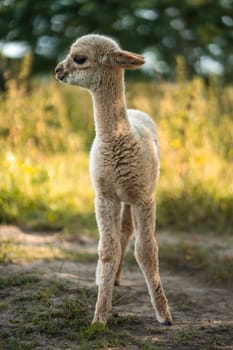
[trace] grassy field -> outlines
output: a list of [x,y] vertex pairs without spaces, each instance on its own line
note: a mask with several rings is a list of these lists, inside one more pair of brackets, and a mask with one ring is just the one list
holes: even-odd
[[[78,88],[60,85],[53,78],[40,81],[25,82],[22,77],[20,81],[9,80],[7,93],[0,95],[0,223],[14,223],[31,228],[62,229],[69,231],[96,233],[93,203],[94,194],[90,182],[88,172],[88,154],[94,134],[91,97],[87,92]],[[232,183],[233,163],[233,132],[232,101],[233,91],[232,87],[220,87],[213,78],[207,88],[199,77],[189,81],[179,81],[175,84],[162,82],[138,83],[128,82],[126,89],[129,108],[139,108],[149,113],[157,123],[161,149],[161,176],[156,193],[157,203],[157,228],[171,228],[179,230],[232,233],[233,221],[233,187]]]

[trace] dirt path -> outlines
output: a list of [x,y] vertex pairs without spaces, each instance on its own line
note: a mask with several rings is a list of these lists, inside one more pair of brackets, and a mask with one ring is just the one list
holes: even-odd
[[[189,274],[180,270],[175,272],[162,268],[161,275],[174,319],[174,324],[171,328],[159,325],[155,319],[143,277],[137,266],[128,264],[123,269],[123,286],[115,288],[113,302],[113,311],[109,327],[118,332],[126,332],[131,340],[116,344],[109,344],[102,347],[93,343],[86,345],[86,349],[129,349],[133,350],[142,349],[148,350],[155,349],[207,349],[233,349],[233,311],[232,290],[219,286],[209,285],[195,275]],[[17,245],[22,244],[29,249],[34,246],[40,247],[47,246],[57,249],[59,248],[65,250],[72,248],[82,253],[82,257],[87,254],[86,262],[76,262],[71,259],[38,259],[21,263],[6,263],[0,265],[0,272],[2,279],[11,276],[39,276],[40,278],[36,283],[36,292],[49,289],[45,281],[59,281],[60,285],[68,283],[67,295],[57,293],[40,297],[47,299],[58,308],[65,299],[75,295],[76,288],[96,292],[94,280],[96,263],[88,261],[90,257],[96,250],[96,241],[84,237],[80,240],[60,239],[59,235],[26,233],[14,227],[1,227],[0,232],[0,239],[11,241]],[[0,322],[0,349],[48,349],[85,349],[85,345],[79,346],[72,337],[60,336],[60,332],[55,336],[40,331],[35,335],[36,341],[33,346],[30,342],[22,342],[20,322],[30,322],[21,316],[22,310],[28,309],[30,301],[30,293],[36,295],[33,284],[28,285],[20,284],[3,285],[0,291],[0,311],[2,315]],[[12,341],[15,330],[17,334],[16,341]],[[90,307],[90,313],[93,313],[93,301]],[[164,239],[164,241],[169,240],[168,233]],[[34,313],[32,319],[39,315]],[[162,237],[159,244],[163,244]],[[230,245],[226,245],[227,250]]]

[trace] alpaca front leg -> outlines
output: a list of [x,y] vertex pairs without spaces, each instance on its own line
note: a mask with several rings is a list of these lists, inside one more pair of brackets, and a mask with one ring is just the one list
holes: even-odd
[[141,205],[134,208],[135,217],[137,225],[135,248],[135,255],[138,263],[144,275],[148,288],[151,299],[152,304],[155,310],[156,316],[159,322],[166,325],[172,325],[172,318],[169,309],[168,302],[163,289],[161,282],[159,273],[158,250],[158,246],[154,236],[155,218],[155,205],[154,201],[153,201],[145,205]]
[[119,235],[120,225],[120,203],[104,198],[96,198],[95,204],[96,208],[96,217],[100,236],[98,249],[99,259],[97,268],[98,280],[98,296],[95,309],[95,313],[93,323],[99,323],[106,324],[109,311],[110,311],[112,303],[112,294],[115,277],[119,265],[121,248]]

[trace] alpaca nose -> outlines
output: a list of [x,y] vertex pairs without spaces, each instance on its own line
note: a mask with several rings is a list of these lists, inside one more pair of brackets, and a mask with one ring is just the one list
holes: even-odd
[[55,71],[55,75],[56,79],[60,81],[64,81],[66,73],[65,72],[65,68],[63,64],[64,63],[60,63],[56,66]]
[[55,69],[55,73],[57,74],[57,73],[65,71],[64,70],[64,68],[62,64],[58,64]]

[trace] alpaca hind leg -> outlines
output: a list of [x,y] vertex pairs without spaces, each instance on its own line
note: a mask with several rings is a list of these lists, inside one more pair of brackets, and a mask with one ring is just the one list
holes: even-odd
[[135,248],[135,255],[138,263],[144,275],[148,288],[151,299],[152,304],[155,310],[156,316],[159,322],[168,325],[172,325],[172,318],[170,314],[167,298],[166,298],[161,282],[159,273],[158,250],[157,243],[154,236],[155,218],[155,205],[154,201],[153,201],[145,205],[136,206],[133,208],[136,222],[137,224]]
[[131,214],[131,209],[129,204],[124,203],[122,204],[121,217],[120,240],[121,240],[121,256],[119,265],[115,281],[115,285],[120,285],[120,281],[122,266],[123,261],[128,244],[129,240],[133,233],[133,226]]
[[106,324],[109,311],[110,311],[112,303],[112,292],[118,266],[120,260],[121,248],[119,235],[120,227],[120,203],[104,198],[97,198],[95,202],[97,222],[100,236],[98,250],[99,257],[98,268],[99,279],[98,284],[98,294],[93,322],[94,323],[99,323]]

